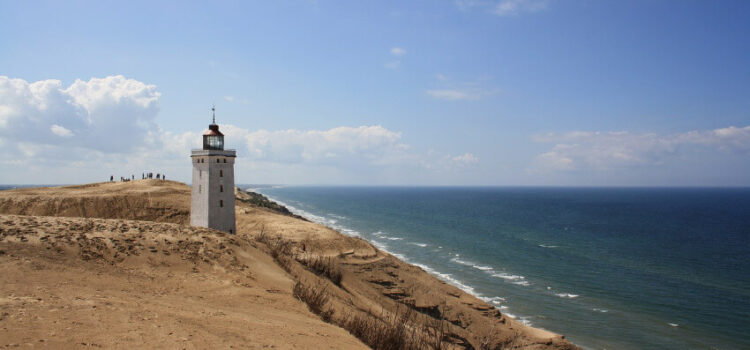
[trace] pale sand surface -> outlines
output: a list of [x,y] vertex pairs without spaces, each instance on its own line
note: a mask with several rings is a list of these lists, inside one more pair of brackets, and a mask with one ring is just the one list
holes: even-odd
[[[356,238],[346,236],[326,227],[239,201],[236,206],[238,235],[234,236],[207,229],[188,227],[190,187],[173,181],[144,180],[125,183],[106,183],[64,187],[0,191],[0,263],[0,347],[13,345],[58,348],[92,346],[108,348],[156,347],[161,348],[284,348],[356,349],[368,347],[343,329],[322,320],[291,294],[295,281],[325,287],[330,299],[327,308],[333,311],[333,322],[358,314],[389,315],[411,307],[426,322],[444,320],[446,348],[480,348],[484,342],[491,348],[512,347],[522,349],[576,349],[559,335],[520,324],[484,302]],[[320,256],[331,257],[344,276],[339,287],[296,262]],[[288,245],[286,271],[269,254],[269,246],[256,240],[262,231],[265,239],[280,237]],[[238,199],[248,195],[238,191]]]

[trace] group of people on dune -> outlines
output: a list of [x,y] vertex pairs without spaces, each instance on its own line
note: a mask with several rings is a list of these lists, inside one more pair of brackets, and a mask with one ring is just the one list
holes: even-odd
[[[120,182],[128,182],[136,179],[135,178],[134,175],[129,176],[131,177],[125,176],[121,176],[120,178]],[[142,174],[142,179],[153,179],[154,177],[154,173],[152,172],[145,172],[143,173]],[[166,178],[165,174],[157,173],[155,175],[156,179],[166,180]],[[114,182],[114,177],[115,176],[111,175],[109,180],[110,182]]]

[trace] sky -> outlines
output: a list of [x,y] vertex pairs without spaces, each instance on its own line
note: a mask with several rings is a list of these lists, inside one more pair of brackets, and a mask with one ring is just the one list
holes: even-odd
[[189,184],[191,175],[190,148],[200,148],[201,135],[211,121],[212,104],[228,148],[237,149],[236,182],[262,184],[362,185],[623,186],[750,186],[750,1],[601,0],[229,1],[0,1],[0,184],[71,184],[92,182],[151,171]]

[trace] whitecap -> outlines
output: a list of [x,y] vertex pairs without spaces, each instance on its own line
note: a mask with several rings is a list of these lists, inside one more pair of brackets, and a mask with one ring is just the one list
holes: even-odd
[[523,280],[519,281],[511,282],[513,284],[523,286],[530,286],[530,282]]
[[480,297],[480,299],[488,303],[493,303],[491,304],[499,305],[503,303],[506,299],[502,297],[497,296],[489,298],[490,297]]
[[403,238],[397,237],[390,237],[382,236],[385,238],[389,240],[397,241],[399,240],[403,240]]
[[493,270],[493,268],[488,266],[477,265],[473,265],[471,266],[479,270],[485,271],[489,271]]
[[524,316],[522,316],[516,320],[527,326],[532,326],[532,324],[530,320],[530,317]]
[[501,272],[494,274],[491,276],[495,277],[513,281],[519,280],[523,280],[526,278],[524,277],[525,276],[508,274]]
[[425,247],[427,247],[427,244],[423,243],[413,242],[408,243],[414,245],[424,248]]
[[556,248],[559,246],[553,245],[548,245],[540,244],[537,246],[544,248]]
[[675,323],[668,323],[668,325],[670,325],[672,327],[679,327],[679,324]]
[[[457,258],[452,258],[451,261],[455,262],[462,265],[471,266],[475,265],[475,263],[466,260],[462,260],[456,257]],[[456,256],[459,256],[457,253]]]
[[608,311],[607,309],[595,308],[593,308],[593,310],[601,313],[607,313]]
[[580,295],[577,294],[565,293],[555,293],[556,296],[563,298],[567,298],[571,299],[576,298]]

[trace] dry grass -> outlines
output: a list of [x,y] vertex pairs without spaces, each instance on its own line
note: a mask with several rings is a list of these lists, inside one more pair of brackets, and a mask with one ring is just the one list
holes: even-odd
[[276,263],[284,269],[285,271],[290,272],[292,260],[290,257],[292,253],[292,242],[283,239],[279,236],[271,236],[266,233],[264,226],[261,226],[259,234],[255,236],[255,240],[266,245],[270,251],[270,254]]
[[331,308],[326,309],[326,305],[329,300],[329,296],[326,287],[319,283],[315,285],[306,285],[299,281],[297,281],[293,288],[293,295],[307,304],[310,310],[321,317],[325,321],[329,322],[334,312]]
[[435,332],[429,332],[428,327],[417,326],[415,311],[408,308],[403,311],[397,310],[396,314],[378,318],[371,314],[363,314],[352,316],[342,321],[339,325],[373,349],[380,350],[432,349],[442,349],[442,339],[434,339]]
[[326,277],[333,283],[338,286],[341,286],[341,282],[343,277],[341,270],[334,258],[317,256],[312,258],[306,258],[297,260],[300,262],[317,275]]

